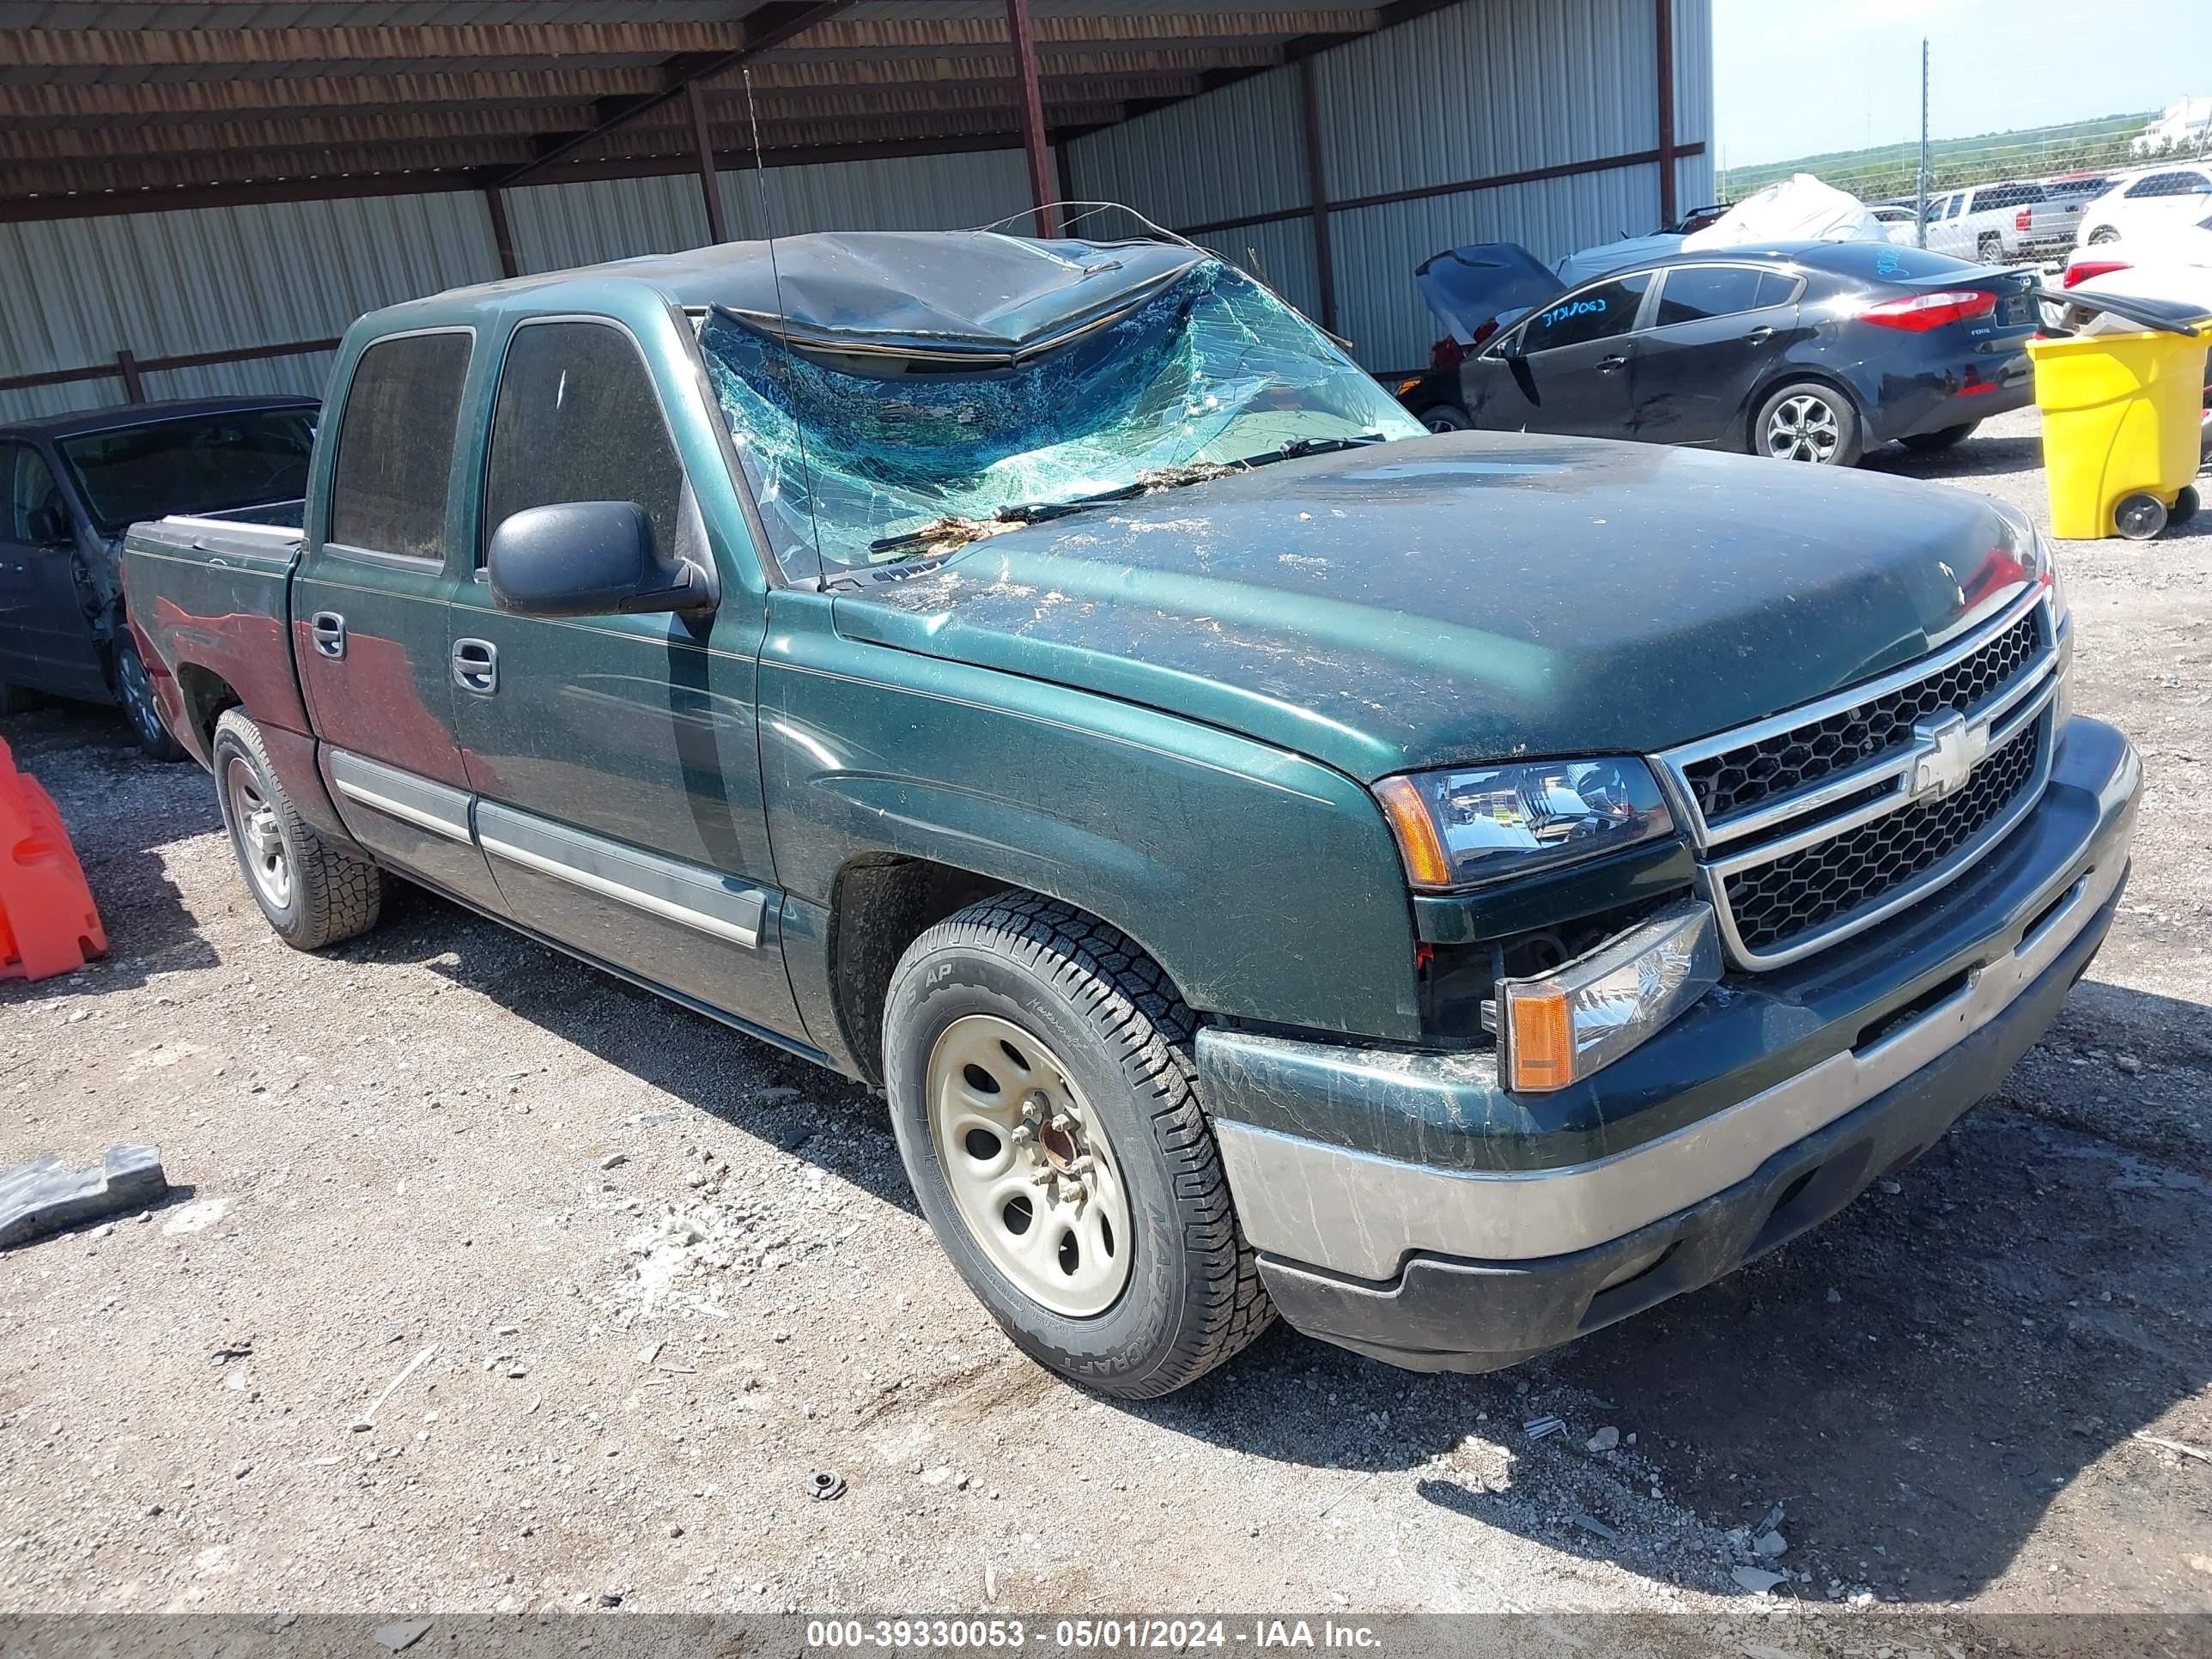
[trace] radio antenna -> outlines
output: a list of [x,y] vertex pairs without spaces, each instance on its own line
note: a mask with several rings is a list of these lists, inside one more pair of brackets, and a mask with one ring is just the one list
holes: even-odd
[[761,141],[750,65],[741,69],[756,161],[755,173],[762,227],[768,248],[775,299],[776,319],[780,334],[775,344],[787,356],[780,364],[793,427],[817,559],[818,590],[828,586],[811,467],[806,451],[797,381],[784,370],[791,349],[789,319],[784,306],[773,222],[765,175],[764,154]]

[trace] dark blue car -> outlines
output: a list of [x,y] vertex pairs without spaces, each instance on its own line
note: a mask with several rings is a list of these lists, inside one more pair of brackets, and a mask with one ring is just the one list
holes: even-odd
[[1984,417],[2026,406],[2033,394],[2026,343],[2039,326],[2032,271],[2000,270],[1884,242],[1842,242],[1655,255],[1563,292],[1540,264],[1513,245],[1483,245],[1437,256],[1419,273],[1424,295],[1452,331],[1460,359],[1399,385],[1401,400],[1433,430],[1521,430],[1713,447],[1828,465],[1853,465],[1867,450],[1897,439],[1921,449],[1944,448],[1967,437]]
[[319,405],[312,398],[217,398],[113,406],[0,427],[0,712],[11,712],[29,691],[121,704],[144,749],[160,759],[182,757],[155,711],[149,681],[126,623],[117,559],[124,532],[137,520],[234,511],[302,495]]

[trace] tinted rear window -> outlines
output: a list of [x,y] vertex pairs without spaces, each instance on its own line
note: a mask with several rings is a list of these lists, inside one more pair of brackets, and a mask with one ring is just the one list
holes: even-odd
[[173,514],[198,515],[297,499],[304,495],[317,413],[312,408],[234,411],[127,427],[62,439],[58,447],[90,516],[103,534],[113,535],[134,522]]
[[348,547],[428,559],[441,559],[447,491],[462,389],[474,340],[464,331],[398,337],[374,343],[364,353],[354,374],[343,417],[331,496],[329,541]]
[[1826,244],[1796,255],[1802,264],[1862,280],[1910,282],[1977,270],[1970,262],[1915,247],[1872,241]]
[[1680,266],[1668,271],[1661,294],[1656,324],[1657,327],[1725,316],[1753,309],[1758,304],[1762,272],[1747,266]]

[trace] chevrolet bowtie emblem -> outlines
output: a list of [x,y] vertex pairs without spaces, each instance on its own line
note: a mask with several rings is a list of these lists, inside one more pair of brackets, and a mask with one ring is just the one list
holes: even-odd
[[1954,711],[1915,724],[1914,733],[1917,745],[1910,789],[1911,799],[1940,799],[1948,795],[1964,785],[1989,748],[1990,727],[1986,721],[1970,726],[1964,716]]

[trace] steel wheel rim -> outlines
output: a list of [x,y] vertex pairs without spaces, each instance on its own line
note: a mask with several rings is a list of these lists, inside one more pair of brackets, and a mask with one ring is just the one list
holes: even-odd
[[125,648],[117,659],[117,678],[127,714],[142,736],[152,740],[161,732],[158,714],[155,707],[150,680],[146,669],[136,649]]
[[1765,437],[1768,453],[1776,459],[1826,464],[1833,460],[1841,441],[1840,424],[1834,409],[1825,399],[1811,394],[1799,394],[1786,399],[1768,420]]
[[994,1016],[976,1013],[953,1021],[931,1050],[925,1085],[932,1143],[961,1221],[986,1258],[1017,1290],[1053,1312],[1076,1318],[1094,1317],[1112,1307],[1129,1282],[1134,1242],[1127,1193],[1115,1156],[1097,1115],[1050,1048],[1018,1026]]
[[258,891],[274,909],[289,909],[292,895],[292,882],[288,857],[275,811],[263,793],[258,778],[244,760],[233,757],[226,769],[226,787],[234,832],[244,865]]

